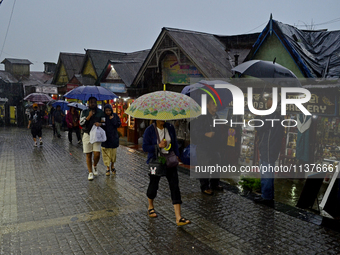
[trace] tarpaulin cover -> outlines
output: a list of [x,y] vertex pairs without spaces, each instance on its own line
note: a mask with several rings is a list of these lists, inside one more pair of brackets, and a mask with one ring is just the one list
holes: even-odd
[[254,44],[253,48],[256,50],[261,45],[263,41],[269,34],[271,28],[272,26],[273,31],[279,38],[284,45],[291,54],[294,60],[300,68],[306,77],[317,78],[339,78],[340,74],[340,31],[327,31],[323,30],[319,31],[305,30],[301,30],[295,27],[274,20],[270,20],[268,24],[259,37],[258,41]]

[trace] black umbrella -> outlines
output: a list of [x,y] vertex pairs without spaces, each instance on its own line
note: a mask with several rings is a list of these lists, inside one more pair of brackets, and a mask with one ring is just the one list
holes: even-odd
[[244,75],[246,75],[262,79],[270,83],[273,83],[282,87],[302,87],[298,79],[293,72],[286,68],[281,65],[274,62],[261,60],[250,60],[239,65],[231,70]]

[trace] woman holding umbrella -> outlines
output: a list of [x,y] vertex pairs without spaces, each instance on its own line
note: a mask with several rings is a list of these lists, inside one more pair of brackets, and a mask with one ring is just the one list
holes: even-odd
[[[136,99],[124,113],[136,118],[157,120],[153,124],[146,128],[143,138],[143,151],[148,152],[147,163],[152,159],[156,159],[155,150],[161,149],[162,154],[169,154],[164,157],[173,158],[179,157],[179,153],[177,139],[174,127],[170,124],[165,122],[165,120],[175,120],[180,119],[195,118],[200,115],[201,109],[199,105],[192,99],[186,95],[174,92],[166,91],[164,85],[164,90],[146,94]],[[179,187],[178,174],[177,170],[178,160],[172,167],[169,160],[166,170],[166,177],[170,187],[172,202],[174,207],[177,225],[182,226],[191,223],[189,220],[181,216],[181,195]],[[159,183],[161,177],[156,175],[150,174],[150,180],[147,192],[148,202],[148,216],[154,218],[158,216],[154,208],[154,200],[157,194]]]
[[[156,157],[155,152],[155,146],[159,147],[162,153],[169,153],[173,150],[177,157],[179,154],[177,140],[176,135],[174,127],[170,124],[162,120],[156,120],[156,123],[151,124],[145,131],[143,141],[143,150],[148,153],[147,162],[148,164],[151,159]],[[181,216],[181,205],[182,203],[178,177],[177,166],[173,167],[166,167],[166,177],[168,181],[171,193],[171,197],[175,212],[177,226],[182,226],[191,223],[189,220]],[[160,176],[150,175],[150,180],[149,185],[147,190],[148,204],[148,216],[153,218],[157,217],[154,207],[154,200],[157,194],[157,191],[159,186]],[[157,137],[161,138],[160,143]]]

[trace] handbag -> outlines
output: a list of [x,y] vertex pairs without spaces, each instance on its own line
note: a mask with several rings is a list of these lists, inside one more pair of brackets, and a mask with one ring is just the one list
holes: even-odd
[[93,125],[90,132],[90,143],[92,144],[98,142],[105,142],[107,139],[105,131],[100,127]]
[[[176,155],[173,150],[172,151],[168,151],[170,152],[166,154],[160,152],[161,156],[165,157],[166,161],[166,166],[170,168],[176,167],[179,164],[178,159]],[[158,143],[160,143],[160,140],[158,132],[155,124],[153,124],[154,126],[157,137]],[[164,140],[165,138],[165,130],[164,132]]]
[[157,145],[155,145],[155,152],[156,158],[152,158],[149,162],[149,175],[158,176],[166,176],[166,166],[165,162],[161,162],[160,158],[158,156],[159,152],[160,153],[159,149]]

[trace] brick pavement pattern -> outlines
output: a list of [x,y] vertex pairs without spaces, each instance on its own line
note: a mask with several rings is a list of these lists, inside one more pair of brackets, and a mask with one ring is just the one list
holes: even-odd
[[147,168],[144,155],[121,145],[117,152],[116,175],[105,176],[106,169],[101,159],[98,166],[99,174],[92,182],[88,181],[86,164],[81,145],[68,143],[67,132],[62,134],[62,139],[54,138],[51,129],[43,129],[43,146],[33,147],[33,141],[29,130],[21,128],[0,128],[0,254],[340,254],[340,233],[292,217],[266,206],[254,204],[252,201],[226,190],[211,197],[201,195],[198,181],[183,173],[179,173],[180,185],[182,196],[182,215],[190,219],[192,224],[179,228],[176,224],[168,186],[165,178],[161,179],[158,195],[155,201],[155,207],[159,217],[151,220],[147,215],[147,204],[146,191],[148,183]]

